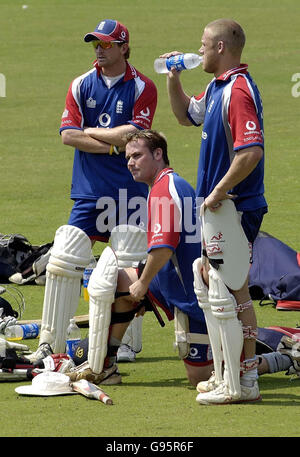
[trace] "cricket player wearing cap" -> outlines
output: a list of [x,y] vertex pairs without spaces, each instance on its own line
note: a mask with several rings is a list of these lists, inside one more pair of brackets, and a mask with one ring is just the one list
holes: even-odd
[[[247,242],[252,243],[256,237],[264,215],[267,211],[267,204],[264,195],[264,146],[262,101],[257,87],[248,72],[248,66],[241,63],[241,56],[245,41],[245,35],[241,26],[231,19],[218,19],[205,26],[199,51],[203,58],[203,70],[215,76],[201,95],[189,97],[184,91],[180,79],[180,73],[173,69],[167,74],[167,86],[172,109],[179,123],[184,126],[203,125],[196,195],[205,199],[202,209],[203,253],[194,265],[195,287],[199,303],[205,313],[214,359],[214,376],[206,383],[199,383],[197,401],[201,404],[233,403],[243,401],[255,401],[261,399],[257,379],[257,360],[255,356],[255,339],[257,328],[255,313],[248,289],[248,275],[250,264],[250,258]],[[179,54],[178,50],[164,54],[164,57]],[[244,361],[240,367],[240,357]]]
[[71,194],[74,204],[68,224],[81,228],[92,240],[108,241],[110,233],[96,223],[101,208],[96,204],[100,197],[111,198],[117,203],[114,214],[108,216],[116,219],[116,226],[120,222],[118,219],[119,189],[127,189],[127,201],[134,196],[147,196],[147,186],[134,182],[128,170],[125,157],[123,136],[127,133],[140,129],[150,129],[157,104],[157,91],[153,82],[134,68],[128,61],[130,51],[129,44],[129,33],[126,27],[116,20],[103,20],[96,27],[94,31],[85,35],[84,41],[90,43],[96,55],[93,69],[75,79],[70,85],[66,99],[65,109],[62,116],[60,131],[63,143],[75,148]]
[[[122,223],[126,223],[130,215],[135,209],[128,210],[128,202],[134,197],[147,198],[148,189],[145,184],[135,182],[128,170],[124,150],[124,135],[131,132],[150,128],[157,104],[157,91],[153,82],[133,67],[128,61],[130,52],[129,43],[129,33],[126,27],[116,20],[105,19],[98,23],[94,31],[84,36],[84,41],[90,44],[96,58],[92,69],[73,80],[67,93],[65,107],[62,116],[60,131],[63,144],[75,148],[71,192],[71,198],[74,202],[67,225],[58,228],[48,266],[41,329],[40,344],[49,344],[54,352],[64,352],[66,331],[70,318],[74,316],[79,301],[80,283],[84,269],[91,261],[91,247],[96,240],[108,242],[112,228]],[[126,220],[119,220],[120,213]],[[138,224],[147,222],[138,220]]]
[[[134,233],[134,248],[129,239],[124,243],[119,232],[119,244],[112,243],[113,251],[109,246],[103,252],[89,282],[90,304],[90,320],[88,360],[70,372],[71,380],[86,379],[96,383],[121,383],[121,377],[117,370],[114,355],[126,329],[135,312],[145,299],[162,308],[170,321],[174,319],[175,331],[175,344],[184,363],[189,381],[193,385],[208,379],[212,371],[212,359],[204,316],[198,304],[193,285],[194,280],[192,265],[200,254],[200,245],[196,232],[195,193],[191,185],[176,173],[169,165],[166,140],[163,135],[151,130],[140,131],[127,135],[126,154],[128,168],[136,182],[144,182],[151,187],[148,199],[148,229],[146,235],[146,248],[139,248],[137,241],[140,234]],[[122,260],[137,257],[142,250],[146,250],[144,268],[118,268]],[[130,291],[129,295],[115,297],[116,292]],[[134,249],[129,249],[130,243]]]

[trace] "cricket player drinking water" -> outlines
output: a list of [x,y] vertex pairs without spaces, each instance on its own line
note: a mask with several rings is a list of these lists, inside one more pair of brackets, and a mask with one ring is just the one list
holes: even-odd
[[[251,244],[257,235],[264,215],[267,211],[267,204],[264,197],[264,156],[263,111],[261,98],[257,87],[249,73],[247,64],[241,64],[241,56],[245,41],[244,31],[235,21],[227,19],[219,19],[208,24],[204,30],[199,51],[203,58],[203,70],[215,76],[202,93],[196,96],[189,96],[184,92],[180,79],[180,73],[173,69],[167,74],[167,86],[172,109],[180,124],[186,126],[202,126],[202,137],[198,173],[196,196],[204,198],[203,215],[204,254],[201,262],[194,266],[196,283],[199,279],[198,290],[199,304],[206,311],[206,319],[212,330],[219,328],[215,334],[209,334],[214,349],[215,375],[206,383],[202,383],[198,386],[199,394],[196,401],[203,404],[229,403],[239,401],[253,401],[261,399],[257,382],[257,360],[255,356],[255,339],[257,327],[255,313],[248,289],[247,274],[249,266],[249,257],[246,252],[243,259],[240,254],[238,244],[245,246],[245,235]],[[238,212],[243,230],[236,239],[229,243],[231,227],[235,218],[235,212]],[[164,57],[179,54],[178,50],[161,55]],[[236,258],[231,269],[228,254]],[[224,358],[224,374],[219,366]],[[233,214],[229,200],[233,202],[235,211]],[[240,356],[244,362],[240,368]],[[215,232],[208,233],[213,226]],[[219,263],[215,262],[216,256]]]

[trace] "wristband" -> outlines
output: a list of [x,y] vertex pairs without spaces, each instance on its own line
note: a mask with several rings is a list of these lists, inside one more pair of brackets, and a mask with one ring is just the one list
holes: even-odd
[[119,153],[118,147],[114,145],[110,145],[109,155],[112,155],[114,153],[118,155]]

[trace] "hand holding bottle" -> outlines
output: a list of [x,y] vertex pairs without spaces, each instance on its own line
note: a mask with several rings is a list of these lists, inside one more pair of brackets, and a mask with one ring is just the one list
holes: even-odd
[[195,68],[201,64],[204,58],[198,54],[188,53],[185,54],[181,52],[177,51],[172,51],[174,52],[164,54],[154,61],[154,70],[158,73],[167,73],[170,71],[174,72],[178,72],[187,69],[191,69]]

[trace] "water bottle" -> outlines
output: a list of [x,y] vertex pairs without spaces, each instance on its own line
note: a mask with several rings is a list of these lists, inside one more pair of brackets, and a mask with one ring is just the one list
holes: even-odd
[[40,329],[38,324],[34,323],[30,323],[32,324],[19,324],[13,325],[6,327],[5,332],[5,336],[8,341],[14,341],[26,339],[33,339],[38,337]]
[[77,325],[75,319],[73,318],[74,319],[70,319],[70,323],[67,330],[66,347],[66,352],[72,359],[75,353],[75,348],[81,339],[81,334],[80,329]]
[[201,64],[203,60],[203,57],[197,54],[189,53],[181,54],[177,55],[167,58],[159,58],[154,61],[154,70],[158,73],[167,73],[170,71],[171,67],[175,67],[177,71],[181,71],[187,69],[191,69],[195,68]]

